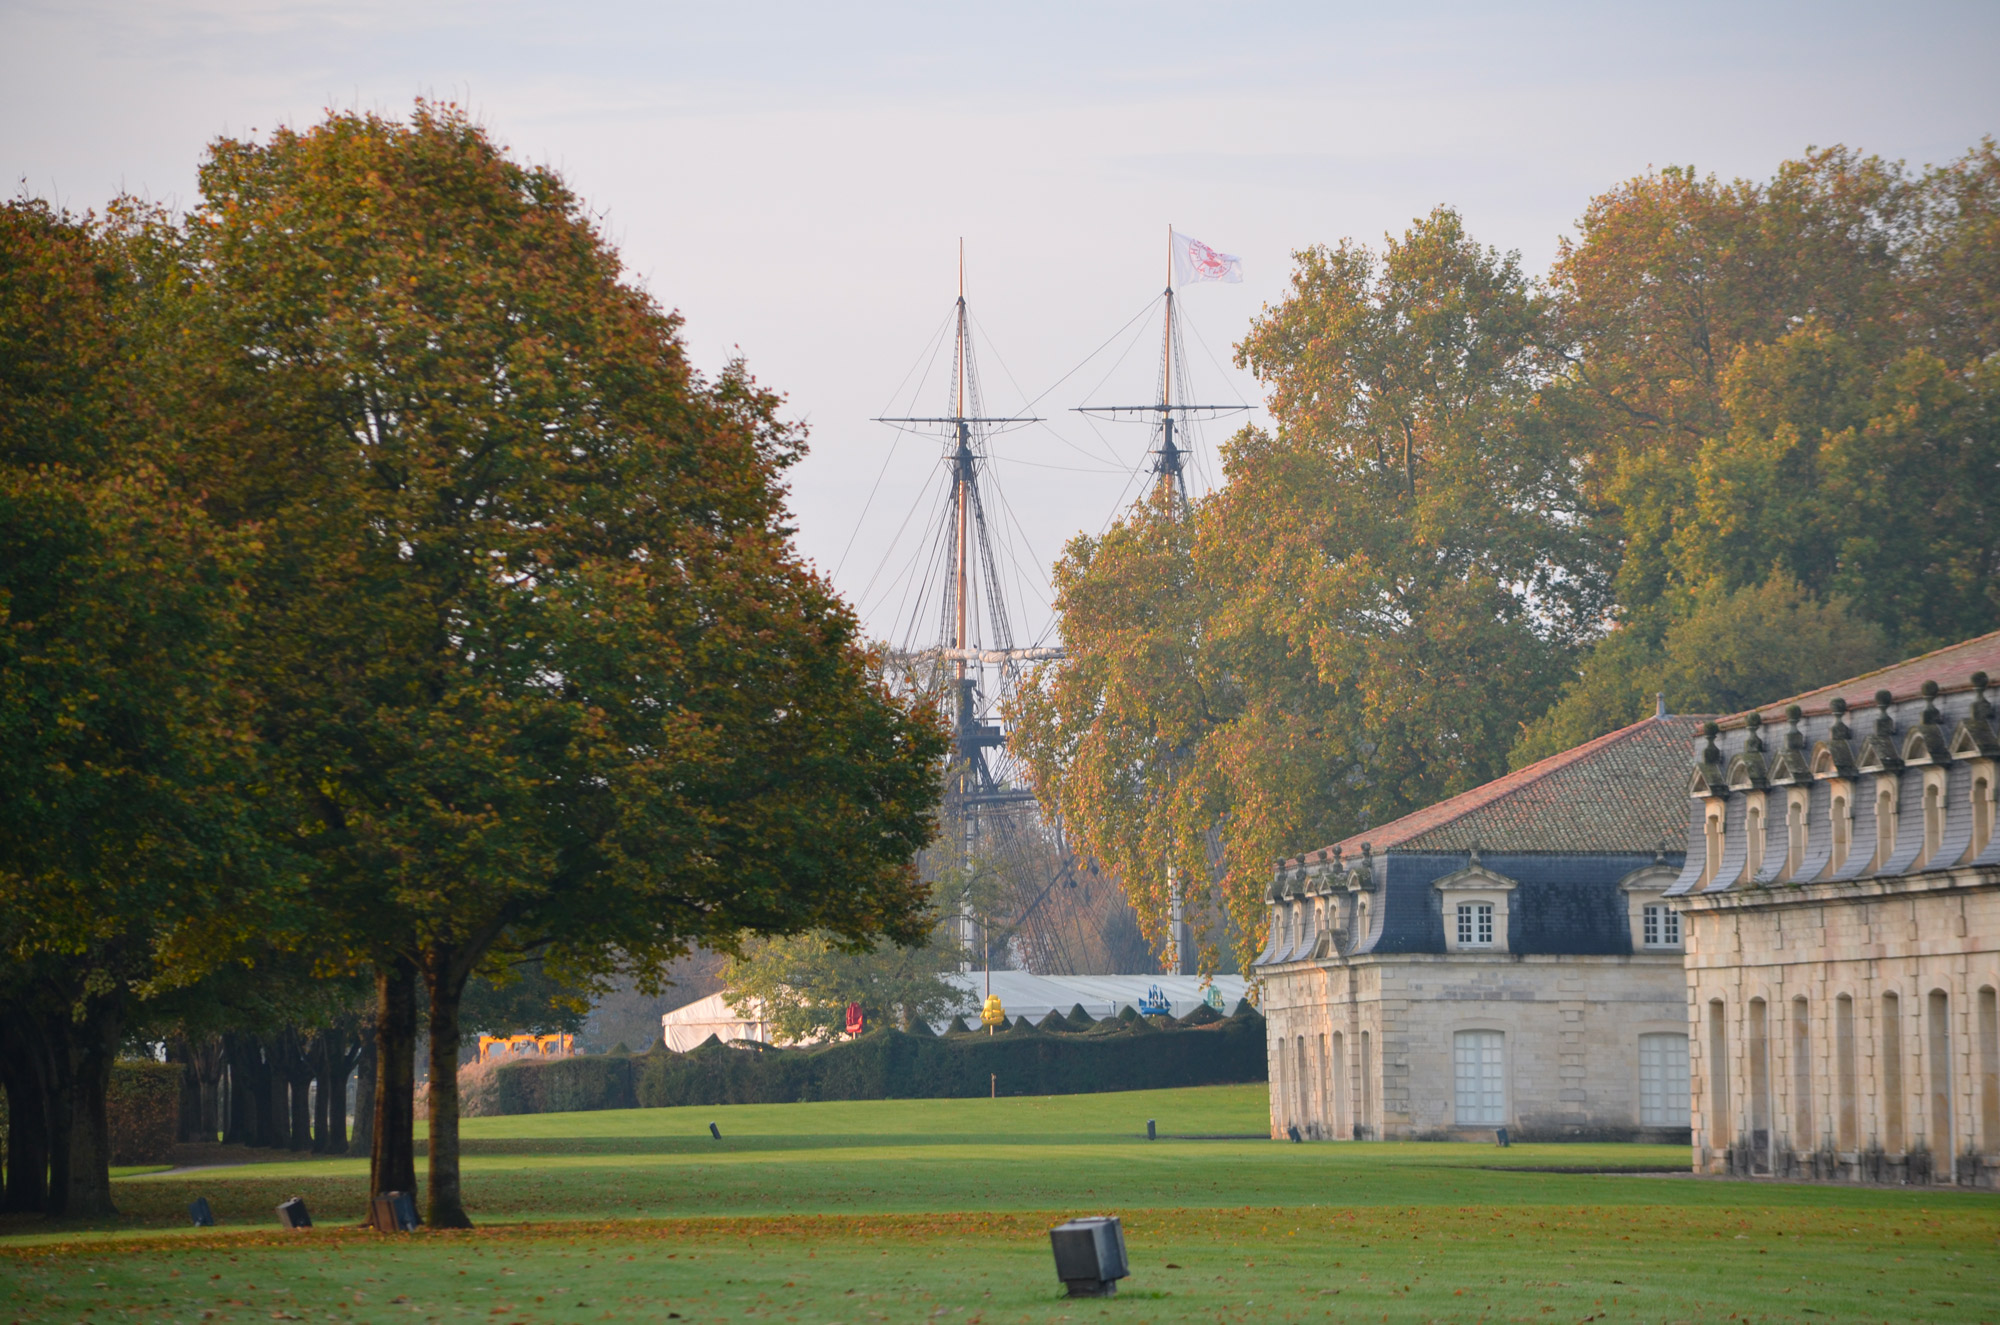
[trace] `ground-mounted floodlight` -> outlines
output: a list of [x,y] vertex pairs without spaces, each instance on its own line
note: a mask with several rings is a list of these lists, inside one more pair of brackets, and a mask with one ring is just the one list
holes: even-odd
[[1085,1217],[1068,1221],[1051,1230],[1050,1235],[1057,1273],[1071,1297],[1108,1297],[1116,1294],[1116,1281],[1130,1275],[1120,1220],[1116,1217]]
[[414,1231],[420,1225],[414,1200],[410,1193],[397,1191],[378,1192],[371,1204],[369,1225],[379,1231],[386,1233]]
[[198,1197],[186,1207],[195,1227],[215,1227],[215,1220],[211,1206],[206,1197]]
[[279,1221],[283,1227],[290,1229],[312,1228],[312,1220],[302,1197],[295,1196],[279,1204],[276,1208]]

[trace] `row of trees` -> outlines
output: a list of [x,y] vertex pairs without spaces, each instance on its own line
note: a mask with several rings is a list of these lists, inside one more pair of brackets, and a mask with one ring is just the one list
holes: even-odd
[[428,1219],[440,1227],[467,1223],[458,1181],[456,1074],[467,981],[531,958],[572,989],[750,933],[825,932],[841,943],[924,940],[932,921],[911,861],[930,836],[942,733],[878,684],[847,607],[793,553],[782,499],[804,439],[740,366],[708,380],[687,365],[676,320],[633,286],[580,202],[550,170],[519,165],[455,108],[419,103],[408,122],[340,113],[307,130],[213,144],[184,217],[121,202],[104,218],[76,218],[26,200],[0,210],[0,1030],[11,1116],[36,1116],[49,1143],[41,1208],[81,1216],[110,1210],[103,1091],[121,1044],[213,1031],[202,1007],[278,1006],[258,1022],[282,1037],[288,1000],[323,982],[364,980],[375,1060],[370,1189],[415,1189],[413,1089],[420,1014],[429,1045]]
[[1170,880],[1214,880],[1203,959],[1249,961],[1262,938],[1261,894],[1274,858],[1336,840],[1651,713],[1656,692],[1676,711],[1732,712],[1886,660],[1993,629],[2000,615],[2000,158],[1990,139],[1950,166],[1921,172],[1842,149],[1813,152],[1760,184],[1663,169],[1596,198],[1544,279],[1472,238],[1455,212],[1441,207],[1377,251],[1349,241],[1299,252],[1288,297],[1256,319],[1236,354],[1267,388],[1274,430],[1245,429],[1226,448],[1224,485],[1186,509],[1162,490],[1099,537],[1071,542],[1056,575],[1067,660],[1044,668],[1015,714],[1039,793],[1090,850],[1121,873],[1156,944],[1163,942]]

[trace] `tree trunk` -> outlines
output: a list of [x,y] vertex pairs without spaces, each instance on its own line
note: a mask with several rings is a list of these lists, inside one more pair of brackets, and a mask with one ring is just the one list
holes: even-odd
[[61,1011],[34,1017],[32,1051],[36,1054],[43,1087],[44,1113],[49,1150],[48,1194],[43,1208],[51,1217],[66,1214],[71,1183],[74,1098],[72,1055],[70,1051],[70,1020]]
[[255,1087],[257,1068],[255,1063],[256,1047],[253,1038],[239,1033],[228,1033],[225,1038],[228,1072],[228,1115],[223,1140],[230,1144],[253,1145],[256,1140],[256,1124]]
[[200,1106],[199,1139],[205,1142],[216,1142],[221,1131],[220,1087],[224,1064],[221,1040],[216,1036],[209,1036],[194,1046],[194,1059],[200,1083]]
[[373,1150],[373,1122],[377,1084],[377,1043],[373,1028],[369,1026],[363,1036],[363,1042],[356,1068],[355,1106],[352,1132],[348,1144],[349,1151]]
[[258,1104],[263,1106],[258,1115],[258,1143],[279,1152],[290,1147],[292,1124],[292,1101],[285,1096],[284,1065],[278,1056],[278,1036],[257,1038],[264,1047],[264,1092]]
[[413,1095],[416,1028],[415,1002],[417,974],[414,964],[401,957],[377,969],[376,1075],[371,1155],[370,1194],[386,1191],[415,1192]]
[[[332,1055],[328,1031],[322,1029],[311,1038],[308,1058],[312,1066],[313,1106],[311,1151],[315,1154],[329,1154],[332,1104],[330,1081],[332,1073]],[[344,1109],[344,1098],[340,1103]]]
[[354,1061],[360,1052],[352,1024],[344,1019],[319,1035],[326,1066],[320,1077],[320,1100],[324,1106],[324,1154],[345,1156],[348,1151],[348,1077],[354,1073]]
[[69,1135],[66,1182],[60,1213],[69,1217],[99,1218],[115,1214],[109,1183],[110,1151],[107,1104],[109,1082],[122,1027],[120,1000],[113,998],[88,998],[83,1005],[84,1016],[74,1023],[69,1038]]
[[30,1045],[27,1030],[16,1017],[0,1018],[0,1086],[4,1086],[8,1105],[7,1168],[4,1195],[0,1195],[0,1211],[24,1213],[44,1211],[47,1207],[50,1150],[46,1111],[46,1093],[38,1055]]
[[462,1203],[460,1173],[458,1065],[460,1041],[459,1013],[463,989],[471,970],[464,954],[454,946],[436,945],[427,956],[425,975],[429,998],[428,1192],[429,1222],[433,1228],[471,1228]]
[[285,1147],[295,1151],[306,1151],[312,1144],[311,1062],[307,1055],[307,1041],[297,1028],[287,1026],[273,1040],[276,1071],[282,1078],[289,1093],[289,1110]]
[[182,1067],[176,1130],[176,1142],[185,1143],[199,1139],[201,1122],[201,1083],[196,1067],[194,1050],[186,1038],[177,1038],[169,1044],[169,1061],[179,1063]]

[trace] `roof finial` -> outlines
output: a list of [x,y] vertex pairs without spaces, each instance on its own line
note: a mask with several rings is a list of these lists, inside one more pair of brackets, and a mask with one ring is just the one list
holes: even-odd
[[1891,710],[1893,699],[1892,693],[1887,689],[1879,689],[1874,696],[1879,712],[1875,725],[1875,734],[1885,739],[1894,737],[1895,725]]
[[1800,728],[1800,723],[1803,715],[1801,706],[1797,704],[1787,705],[1786,714],[1789,726],[1785,739],[1788,750],[1801,751],[1805,749],[1806,743]]
[[1829,734],[1831,740],[1847,740],[1851,738],[1851,732],[1843,720],[1849,708],[1846,699],[1836,697],[1831,700],[1829,705],[1834,719]]
[[1745,751],[1762,753],[1766,749],[1759,733],[1763,722],[1761,712],[1753,711],[1744,717],[1748,734],[1745,745]]
[[1719,733],[1719,726],[1713,719],[1702,723],[1702,734],[1707,741],[1702,754],[1703,764],[1720,765],[1723,759],[1715,740]]
[[1663,692],[1656,692],[1656,710],[1655,719],[1665,719],[1668,715]]
[[1994,714],[1994,707],[1985,695],[1990,681],[1988,675],[1984,670],[1973,673],[1970,679],[1977,692],[1972,709],[1973,717],[1991,724]]
[[1939,725],[1942,721],[1942,715],[1936,705],[1936,699],[1939,692],[1939,686],[1935,680],[1927,680],[1922,683],[1920,690],[1926,702],[1921,721],[1927,725]]

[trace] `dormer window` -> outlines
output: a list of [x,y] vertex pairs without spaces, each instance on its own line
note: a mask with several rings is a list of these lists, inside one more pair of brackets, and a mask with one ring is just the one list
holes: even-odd
[[1715,881],[1725,849],[1724,826],[1724,809],[1719,803],[1710,808],[1705,818],[1705,856],[1700,886],[1705,889]]
[[1683,929],[1679,912],[1663,898],[1664,891],[1673,884],[1678,872],[1676,868],[1662,860],[1636,870],[1619,881],[1619,887],[1626,897],[1631,946],[1634,952],[1668,953],[1681,951],[1683,947]]
[[1893,782],[1885,779],[1878,783],[1876,802],[1876,826],[1877,848],[1872,867],[1874,871],[1879,871],[1886,865],[1894,850],[1897,832],[1896,813],[1896,794]]
[[1482,866],[1474,855],[1469,866],[1434,880],[1433,887],[1441,894],[1440,903],[1446,949],[1451,952],[1503,953],[1508,951],[1509,908],[1517,881]]
[[1830,821],[1832,841],[1830,866],[1836,871],[1845,864],[1848,856],[1851,834],[1850,798],[1845,784],[1836,784],[1830,798]]

